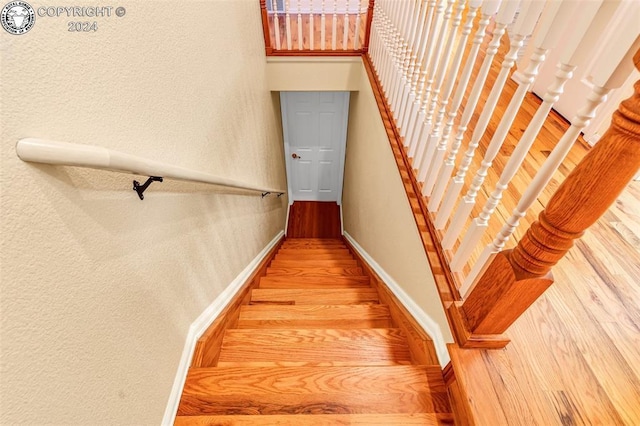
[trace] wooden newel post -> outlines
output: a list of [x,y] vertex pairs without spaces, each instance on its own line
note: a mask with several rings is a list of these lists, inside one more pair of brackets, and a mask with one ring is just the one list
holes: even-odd
[[[455,333],[462,347],[503,347],[509,342],[502,334],[553,282],[551,267],[557,263],[572,246],[574,241],[606,211],[637,172],[640,167],[640,80],[635,85],[635,94],[622,103],[612,119],[611,126],[599,142],[583,159],[560,186],[537,221],[532,225],[515,249],[498,253],[493,259],[465,301],[456,303],[449,308]],[[637,67],[640,61],[640,51],[633,59]]]

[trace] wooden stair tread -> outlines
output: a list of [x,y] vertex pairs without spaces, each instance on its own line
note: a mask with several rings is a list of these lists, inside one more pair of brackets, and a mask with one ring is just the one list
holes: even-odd
[[297,267],[277,268],[271,267],[267,268],[267,275],[290,275],[297,276],[314,275],[318,276],[325,275],[350,276],[363,276],[363,270],[359,267],[311,267],[295,266]]
[[252,290],[250,304],[256,304],[260,303],[269,304],[330,304],[337,305],[360,304],[375,304],[379,303],[378,294],[376,290],[372,288],[355,288],[323,289],[271,289],[260,288]]
[[331,244],[333,245],[281,245],[278,250],[278,254],[284,253],[285,254],[319,254],[324,252],[328,253],[345,254],[345,253],[352,254],[347,245]]
[[226,330],[217,366],[276,366],[327,365],[342,366],[351,365],[358,366],[411,364],[411,356],[403,334],[399,329],[319,329],[301,330],[297,329],[279,330],[249,329]]
[[295,426],[303,425],[308,426],[342,425],[365,426],[387,426],[391,425],[424,426],[449,425],[453,424],[453,415],[444,413],[417,413],[413,414],[333,414],[297,415],[293,414],[277,415],[264,415],[260,416],[250,415],[189,416],[178,416],[174,424],[178,426],[211,426],[216,425],[259,426],[272,425]]
[[381,413],[424,413],[449,412],[449,405],[444,384],[439,366],[406,366],[361,367],[238,367],[194,368],[189,371],[177,415],[230,414],[248,414]]
[[354,267],[358,267],[357,261],[353,259],[333,259],[329,260],[307,259],[298,259],[296,260],[273,260],[270,265],[271,268],[302,268],[319,267],[323,268],[326,267],[330,268],[337,267],[344,267],[349,268]]
[[328,253],[307,253],[296,251],[296,253],[278,253],[274,258],[275,261],[284,260],[348,260],[352,260],[355,258],[349,253],[336,252]]
[[282,244],[344,244],[343,240],[339,238],[286,238]]
[[266,289],[309,289],[316,288],[320,289],[335,288],[370,288],[370,281],[369,277],[363,276],[307,276],[301,277],[282,275],[272,275],[260,278],[259,288]]
[[282,249],[348,249],[347,245],[342,242],[285,242],[279,247]]
[[243,328],[377,328],[388,328],[392,325],[388,305],[376,305],[243,305],[240,309],[237,328]]

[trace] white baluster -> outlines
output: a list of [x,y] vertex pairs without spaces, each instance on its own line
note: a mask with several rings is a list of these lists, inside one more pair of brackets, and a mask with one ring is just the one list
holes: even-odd
[[[467,128],[467,126],[476,107],[494,58],[500,45],[500,41],[505,31],[506,26],[513,20],[519,1],[506,1],[501,4],[496,20],[496,24],[493,33],[493,37],[488,47],[481,67],[464,110],[460,123],[457,128],[456,139],[462,141]],[[437,229],[443,229],[449,217],[464,183],[464,179],[467,171],[471,163],[476,146],[471,143],[461,164],[456,175],[451,181],[448,187],[444,197],[443,203],[439,210],[434,224]],[[449,241],[445,248],[443,240],[443,248],[450,249],[453,245],[453,241]],[[514,40],[516,46],[522,41]],[[476,129],[481,124],[479,119]]]
[[407,72],[403,87],[403,91],[400,103],[400,114],[398,120],[398,124],[401,136],[405,138],[406,132],[406,121],[409,114],[409,109],[407,105],[411,92],[411,85],[415,71],[415,65],[419,43],[419,35],[418,31],[420,27],[420,1],[412,0],[411,24],[409,40],[409,47],[406,58]]
[[337,39],[337,0],[334,0],[333,8],[332,29],[332,50],[336,51]]
[[[436,107],[438,93],[444,77],[444,69],[442,69],[439,79],[436,70],[443,68],[437,65],[442,64],[445,68],[449,58],[450,50],[445,57],[442,53],[443,48],[448,26],[455,0],[448,0],[446,9],[436,45],[431,62],[429,75],[426,86],[427,96],[430,97],[429,107],[425,118],[426,122],[426,128],[430,131],[422,135],[426,146],[424,153],[423,159],[419,166],[418,175],[418,180],[424,182],[431,163],[432,165],[437,140],[431,138],[430,135],[433,128],[432,118]],[[434,83],[439,80],[437,92]]]
[[393,3],[388,3],[389,10],[388,19],[388,46],[387,50],[391,58],[389,72],[387,78],[388,83],[386,89],[387,101],[393,114],[393,95],[396,82],[400,79],[397,75],[398,59],[398,54],[399,36],[396,28],[395,21],[401,13],[402,3],[398,1]]
[[358,6],[355,23],[355,27],[354,44],[353,46],[354,50],[358,50],[360,47],[360,23],[362,15],[362,0],[358,0]]
[[409,156],[414,158],[413,168],[419,167],[419,159],[423,156],[419,146],[420,137],[425,130],[424,127],[427,111],[428,95],[426,90],[426,86],[429,72],[437,24],[439,17],[443,12],[446,0],[441,0],[440,3],[433,1],[433,5],[430,9],[430,13],[428,18],[430,22],[429,30],[425,46],[425,51],[420,83],[420,88],[419,92],[420,98],[420,107],[417,120],[414,126],[411,130],[410,137]]
[[396,119],[399,115],[400,99],[402,95],[403,82],[403,78],[406,74],[406,70],[404,58],[405,58],[408,46],[404,32],[406,29],[407,23],[410,17],[411,11],[409,1],[402,2],[402,16],[399,24],[396,28],[398,36],[397,59],[397,75],[391,101],[391,109]]
[[[447,68],[449,62],[445,59],[440,62],[436,76],[431,108],[435,109],[437,104],[441,105],[429,136],[429,145],[436,147],[433,161],[427,167],[427,171],[422,192],[423,196],[430,196],[434,184],[439,170],[444,160],[447,146],[447,139],[440,139],[440,131],[448,103],[450,97],[457,77],[462,58],[462,50],[464,49],[470,29],[465,35],[463,30],[456,54],[453,58],[450,66]],[[458,28],[460,24],[465,6],[466,0],[459,0],[455,17],[454,17],[445,49],[444,58],[449,58],[451,55]],[[477,6],[475,7],[470,7],[469,14],[472,20],[476,14]],[[448,71],[449,76],[441,94],[440,89],[444,81],[444,74]]]
[[399,72],[400,78],[396,87],[396,90],[394,98],[394,116],[399,126],[399,124],[402,111],[401,101],[407,81],[409,62],[409,42],[406,30],[411,20],[412,10],[411,6],[412,0],[405,1],[405,17],[399,29],[401,40],[401,45],[399,59]]
[[298,50],[302,50],[303,48],[303,38],[302,21],[301,6],[301,2],[302,1],[298,0],[297,3],[298,12],[297,17],[298,40]]
[[[611,39],[616,41],[617,45],[598,55],[600,60],[592,78],[594,86],[585,106],[578,111],[571,124],[523,194],[512,214],[494,240],[484,250],[465,281],[463,288],[465,295],[470,292],[484,268],[495,254],[500,252],[519,224],[520,220],[538,197],[566,156],[581,132],[595,115],[596,110],[612,90],[621,86],[633,68],[632,56],[640,47],[640,36],[633,41],[635,21],[632,16],[628,16],[624,25],[615,26]],[[566,73],[570,74],[577,64],[584,62],[596,39],[611,20],[620,3],[606,2],[598,9],[599,3],[581,5],[572,19],[573,27],[577,34],[572,34],[574,40],[569,40],[567,49],[555,75],[555,81],[549,88],[544,98],[545,103],[552,105],[557,99],[567,78]],[[542,125],[540,116],[550,109],[541,106],[525,133],[532,129],[528,137],[534,139]],[[592,23],[584,33],[584,21]],[[590,16],[595,19],[581,20],[586,16]],[[515,166],[516,159],[513,164],[508,164],[505,168]],[[576,40],[581,44],[574,50]],[[524,134],[520,143],[524,142]]]
[[290,11],[290,0],[286,0],[285,5],[286,28],[287,46],[287,50],[291,50],[292,48],[291,22]]
[[279,21],[277,6],[277,0],[272,0],[272,8],[274,12],[274,28],[276,44],[276,50],[281,50],[280,28]]
[[[427,154],[428,136],[430,134],[432,123],[428,113],[428,107],[431,96],[432,85],[434,78],[436,68],[440,58],[439,57],[442,46],[443,38],[439,36],[442,35],[444,29],[446,32],[446,22],[442,21],[440,28],[440,32],[438,34],[437,41],[430,43],[428,55],[428,68],[426,81],[422,98],[421,113],[423,117],[422,125],[418,124],[418,129],[414,129],[414,133],[418,132],[416,138],[417,144],[414,168],[418,168],[418,180],[423,182],[424,178],[420,178],[420,171],[425,163]],[[437,22],[443,14],[445,4],[449,13],[453,4],[453,0],[444,0],[438,5],[434,19]],[[433,31],[429,38],[435,39],[435,25]]]
[[321,23],[320,21],[321,29],[321,50],[325,50],[326,46],[326,23],[325,4],[325,0],[322,0],[321,7]]
[[350,26],[349,17],[349,13],[350,1],[346,0],[346,8],[343,21],[343,34],[342,49],[347,51],[348,36],[349,24]]
[[310,0],[309,22],[309,49],[311,50],[315,50],[314,35],[314,28],[315,24],[314,19],[314,0]]
[[[502,197],[502,193],[519,168],[535,138],[542,126],[553,104],[558,98],[566,81],[571,75],[571,71],[576,67],[561,63],[559,72],[556,76],[556,80],[545,96],[543,103],[538,109],[504,168],[496,187],[487,201],[480,215],[473,220],[462,242],[451,263],[452,270],[460,271],[481,239],[488,226],[489,219]],[[550,4],[540,22],[540,27],[535,43],[536,48],[532,54],[529,64],[524,72],[517,71],[514,75],[514,79],[519,85],[489,145],[479,173],[485,172],[490,165],[497,150],[502,144],[515,118],[516,113],[536,76],[540,65],[549,49],[553,48],[559,39],[563,29],[571,22],[576,31],[575,3],[571,2]],[[461,288],[466,290],[471,283],[469,275]],[[478,174],[473,183],[478,184]],[[592,17],[584,17],[590,21]],[[535,3],[530,6],[535,7]]]
[[[538,68],[545,58],[544,54],[547,50],[538,48],[531,58],[530,64],[525,73],[516,73],[516,79],[518,86],[488,145],[480,167],[474,176],[472,183],[467,193],[461,201],[443,240],[449,238],[457,239],[466,221],[471,214],[478,193],[493,162],[504,142],[519,109],[530,86],[538,72]],[[507,77],[517,58],[517,54],[523,43],[524,38],[530,35],[540,16],[544,2],[532,1],[523,3],[523,7],[513,29],[515,34],[512,38],[511,49],[503,62],[501,71],[494,85],[480,117],[472,138],[472,144],[478,144],[485,132],[498,100],[503,90]],[[475,245],[473,241],[475,237],[473,233],[464,238],[450,265],[453,272],[461,271]],[[472,231],[477,235],[480,231],[475,227]]]
[[[413,101],[410,105],[409,117],[410,117],[405,139],[404,146],[409,148],[412,146],[412,140],[413,130],[418,120],[418,115],[420,110],[421,100],[420,96],[423,91],[426,80],[426,70],[425,57],[429,40],[428,36],[432,22],[432,17],[435,11],[436,0],[423,0],[424,5],[422,10],[421,21],[421,28],[420,51],[418,55],[418,60],[414,76],[412,80],[413,96]],[[410,148],[410,157],[413,153]]]
[[[448,142],[457,112],[460,106],[469,83],[470,78],[479,50],[480,46],[485,35],[485,30],[491,18],[497,11],[501,1],[489,0],[484,3],[482,7],[482,14],[475,34],[472,42],[472,46],[468,55],[465,66],[458,81],[456,91],[447,115],[447,122],[445,126],[440,140],[445,146]],[[428,205],[429,212],[434,212],[438,209],[448,182],[452,174],[459,149],[462,141],[462,137],[454,139],[445,162],[441,169]],[[465,41],[473,26],[473,19],[476,8],[472,8],[473,0],[470,4],[471,8],[469,14],[474,14],[467,17],[463,32],[463,38]],[[456,55],[461,57],[465,48],[464,43],[460,43]],[[466,130],[467,121],[460,130],[463,134]]]

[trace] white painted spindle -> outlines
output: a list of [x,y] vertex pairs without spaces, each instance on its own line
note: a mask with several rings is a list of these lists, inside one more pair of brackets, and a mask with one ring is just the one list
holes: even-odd
[[315,24],[314,19],[314,0],[310,0],[309,19],[309,49],[311,50],[315,50],[314,29]]
[[[522,73],[516,73],[515,77],[518,87],[502,117],[488,145],[480,167],[476,173],[467,193],[459,205],[451,225],[447,231],[455,234],[456,239],[461,232],[464,224],[471,214],[478,193],[493,162],[504,142],[530,86],[538,72],[539,65],[544,62],[546,49],[537,48],[531,57],[528,68]],[[497,88],[497,83],[493,88],[488,100],[484,107],[483,114],[490,108],[494,109],[498,99],[503,89],[510,70],[517,58],[517,54],[522,45],[522,41],[531,34],[540,16],[544,3],[537,1],[525,2],[519,16],[513,28],[514,33],[511,52],[506,56],[498,79],[502,84],[494,101],[491,96]],[[463,239],[461,244],[450,264],[452,271],[459,273],[468,259],[482,234],[482,227],[472,226]],[[479,120],[478,129],[482,120],[482,128],[477,141],[483,136],[493,111],[491,111],[485,122],[482,115]],[[461,224],[458,229],[453,229],[457,224]],[[500,79],[504,71],[504,82]]]
[[[481,15],[476,32],[473,39],[471,48],[467,58],[465,66],[458,81],[456,91],[447,115],[447,121],[440,139],[445,144],[447,144],[453,127],[455,118],[462,102],[465,93],[468,86],[472,71],[477,58],[480,46],[485,35],[485,30],[491,18],[497,11],[500,4],[500,0],[486,0],[482,6]],[[440,172],[428,205],[429,212],[434,212],[438,209],[455,165],[458,151],[462,141],[462,137],[455,138],[451,145],[447,158]],[[469,34],[473,26],[473,18],[475,15],[474,1],[470,1],[471,8],[464,27],[463,33],[463,40]],[[456,56],[463,54],[465,46],[459,44]],[[466,130],[467,123],[457,130],[463,134]]]
[[274,29],[276,44],[276,50],[281,50],[281,49],[280,26],[277,5],[277,0],[272,0],[272,7],[274,14]]
[[408,46],[404,32],[406,29],[408,20],[410,19],[410,0],[406,0],[401,3],[402,13],[399,23],[396,27],[397,37],[397,75],[394,87],[392,92],[391,107],[395,119],[399,116],[400,98],[402,94],[403,82],[403,76],[406,75],[405,58]]
[[[474,129],[469,146],[465,154],[464,161],[466,168],[462,169],[464,171],[462,178],[466,175],[466,171],[471,163],[481,139],[485,132],[498,100],[502,92],[510,71],[514,64],[518,53],[523,44],[524,35],[516,33],[511,39],[510,48],[502,63],[500,72],[493,85]],[[478,172],[467,193],[461,200],[455,213],[452,217],[451,221],[443,238],[442,242],[444,249],[451,249],[462,230],[471,209],[475,202],[475,198],[477,193],[480,188],[480,182],[485,178],[478,173],[486,173],[486,169],[483,164],[480,172]],[[455,187],[457,192],[453,192],[448,195],[458,199],[462,186]],[[495,144],[491,149],[497,152]],[[511,4],[507,2],[502,4]],[[521,14],[520,17],[526,16]]]
[[417,58],[417,52],[419,44],[419,35],[418,31],[419,27],[420,9],[419,11],[420,1],[411,0],[412,9],[411,16],[411,26],[409,38],[409,48],[406,60],[407,62],[407,75],[403,87],[403,93],[401,99],[400,116],[399,114],[398,122],[401,136],[405,138],[406,132],[406,127],[409,114],[408,100],[411,92],[411,85],[415,71],[415,58]]
[[437,140],[431,138],[430,136],[433,129],[433,117],[436,107],[438,94],[444,78],[444,70],[448,62],[450,51],[445,55],[442,54],[445,40],[448,28],[448,24],[452,14],[452,10],[456,0],[448,0],[433,56],[431,63],[431,68],[426,86],[427,93],[430,98],[428,110],[425,118],[429,132],[422,135],[426,146],[423,156],[422,161],[419,165],[418,174],[418,181],[424,182],[428,171],[433,161],[433,155],[435,151]]
[[290,5],[290,0],[286,0],[285,5],[285,12],[286,30],[287,46],[287,50],[292,50],[292,43],[291,26]]
[[[447,146],[448,138],[441,138],[440,131],[449,100],[457,77],[462,58],[462,54],[471,28],[463,30],[456,53],[452,60],[451,65],[447,69],[448,61],[441,61],[436,78],[436,85],[433,97],[433,109],[437,104],[441,105],[437,115],[430,134],[428,143],[436,148],[433,160],[428,168],[422,192],[423,196],[430,196],[438,173],[444,160]],[[458,28],[460,24],[465,6],[466,0],[459,0],[455,17],[454,17],[445,49],[445,57],[450,57]],[[471,5],[468,13],[469,19],[473,20],[480,2]],[[448,70],[449,76],[441,94],[440,89],[443,83],[444,75]]]
[[[356,0],[358,1],[357,12],[355,22],[355,30],[353,45],[354,50],[358,50],[360,47],[360,23],[362,15],[362,0]],[[369,30],[371,31],[371,27]]]
[[410,117],[405,139],[404,146],[408,147],[410,158],[415,154],[413,149],[415,129],[417,126],[416,122],[421,122],[419,118],[421,98],[426,82],[426,53],[428,49],[429,37],[433,14],[435,10],[436,0],[428,0],[423,8],[423,12],[421,17],[422,25],[420,45],[420,52],[418,56],[418,61],[414,78],[413,90],[414,92],[413,102],[410,106],[410,110],[409,115]]
[[348,42],[348,34],[350,23],[349,13],[350,1],[346,0],[346,5],[343,23],[344,28],[343,29],[343,35],[342,48],[343,50],[347,50]]
[[[593,79],[595,85],[592,92],[587,99],[587,103],[572,121],[571,127],[567,130],[523,194],[512,214],[494,240],[483,251],[464,282],[461,292],[466,295],[472,290],[475,283],[484,268],[496,253],[500,252],[519,224],[520,220],[535,201],[562,162],[584,128],[595,115],[596,109],[613,89],[621,86],[633,68],[631,57],[640,47],[640,36],[632,43],[634,19],[626,19],[626,26],[619,27],[612,38],[618,42],[618,49],[611,49],[602,60]],[[526,151],[544,123],[544,118],[561,93],[564,84],[578,64],[585,62],[596,39],[611,20],[621,3],[605,2],[597,2],[580,7],[570,15],[575,32],[567,43],[553,83],[548,88],[541,105],[514,152],[508,164],[492,197],[499,197],[497,192],[514,173],[511,169],[519,167],[525,153],[515,151]],[[623,57],[624,47],[631,45]],[[611,68],[617,64],[616,69]]]
[[[500,6],[496,20],[496,24],[493,33],[493,37],[487,49],[483,62],[473,86],[459,124],[457,129],[456,140],[462,141],[468,125],[477,105],[481,93],[486,81],[489,70],[500,45],[500,41],[505,31],[506,26],[513,20],[517,6],[518,1],[505,1]],[[467,171],[471,163],[479,139],[477,139],[475,147],[473,144],[473,139],[466,153],[456,175],[451,180],[445,194],[443,202],[436,217],[435,225],[437,229],[443,229],[445,226],[464,183],[464,179]],[[445,246],[443,240],[443,247],[450,249],[453,245],[453,241],[447,241],[450,243]],[[480,122],[476,125],[476,129]]]
[[413,145],[410,146],[409,156],[414,158],[413,168],[419,168],[424,150],[425,144],[422,143],[423,139],[423,135],[428,135],[430,131],[426,119],[429,97],[428,83],[431,78],[433,55],[436,36],[436,32],[440,18],[444,10],[447,0],[441,0],[436,2],[430,29],[429,27],[428,42],[426,48],[425,59],[421,79],[420,108],[419,117],[412,131],[412,141]]
[[337,42],[337,0],[334,0],[333,5],[332,29],[332,40],[331,49],[335,51],[336,50]]
[[321,27],[321,50],[325,50],[326,46],[326,25],[325,0],[322,0],[321,7],[321,19],[320,23]]
[[297,18],[298,46],[298,50],[302,50],[303,48],[303,34],[302,23],[301,4],[301,0],[298,0],[297,3]]

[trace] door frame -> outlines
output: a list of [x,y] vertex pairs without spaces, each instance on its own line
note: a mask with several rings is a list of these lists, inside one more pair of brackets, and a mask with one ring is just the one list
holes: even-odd
[[[280,102],[282,121],[284,145],[285,164],[287,179],[287,186],[289,205],[292,205],[294,201],[293,195],[293,191],[291,183],[292,178],[291,165],[291,156],[292,152],[290,142],[290,138],[288,126],[288,118],[287,103],[284,98],[286,93],[296,91],[280,91]],[[337,191],[338,191],[337,204],[341,206],[342,199],[346,150],[350,96],[350,91],[329,91],[332,92],[344,93],[347,95],[343,97],[343,107],[344,111],[342,123],[341,135],[345,135],[340,142],[338,186]],[[307,92],[321,92],[319,91],[304,91]]]

